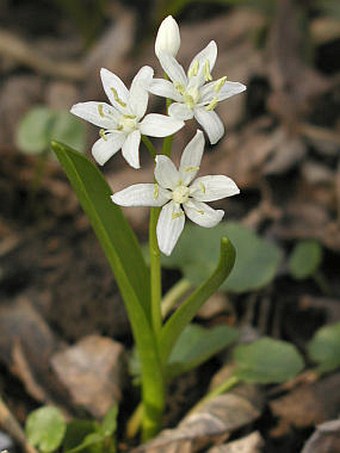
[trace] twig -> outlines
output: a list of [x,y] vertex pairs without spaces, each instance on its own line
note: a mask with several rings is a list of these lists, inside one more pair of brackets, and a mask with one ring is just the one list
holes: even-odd
[[17,442],[21,445],[25,453],[39,453],[34,447],[29,444],[27,440],[24,432],[20,425],[7,406],[0,397],[0,424],[13,438]]
[[0,55],[11,58],[19,62],[32,68],[37,71],[50,76],[74,80],[81,80],[84,78],[85,74],[80,63],[57,62],[35,50],[33,46],[11,33],[4,30],[0,30]]

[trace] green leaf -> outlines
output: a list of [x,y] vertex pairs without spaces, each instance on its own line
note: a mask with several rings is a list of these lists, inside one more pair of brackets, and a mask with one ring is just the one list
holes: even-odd
[[85,126],[80,120],[76,118],[67,111],[53,110],[43,106],[39,106],[31,109],[24,117],[20,123],[16,134],[16,142],[19,149],[26,154],[39,154],[49,149],[51,140],[60,140],[68,145],[79,149],[83,152],[85,148],[86,134]]
[[117,428],[118,406],[116,403],[107,413],[104,418],[100,427],[100,431],[99,431],[102,435],[104,437],[111,436],[115,433]]
[[83,451],[94,453],[105,453],[102,446],[103,442],[103,437],[98,433],[91,433],[87,435],[86,435],[82,442],[78,445],[73,448],[66,451],[64,452],[67,453],[72,453],[85,452]]
[[250,344],[243,344],[236,347],[234,351],[233,356],[236,365],[235,376],[238,378],[247,382],[254,382],[262,384],[281,383],[293,378],[304,368],[304,363],[302,358],[297,349],[292,344],[282,341],[276,340],[269,338],[263,338]]
[[[163,392],[163,384],[160,374],[160,360],[156,340],[150,326],[150,276],[135,235],[124,217],[120,208],[111,201],[110,196],[112,192],[110,188],[96,166],[84,156],[59,142],[53,142],[52,147],[56,154],[75,191],[82,206],[90,221],[113,271],[127,310],[137,348],[140,356],[143,382],[144,418],[146,424],[151,420],[155,413],[161,407]],[[160,376],[156,380],[155,376]]]
[[88,435],[92,433],[97,432],[100,427],[97,422],[90,420],[79,420],[75,419],[68,423],[65,435],[63,442],[63,451],[67,452],[68,451],[82,444],[84,440]]
[[294,248],[291,254],[288,264],[290,272],[294,278],[298,280],[307,278],[314,275],[320,265],[322,258],[322,248],[320,244],[315,240],[305,240],[297,243]]
[[318,369],[321,373],[328,372],[340,367],[340,322],[334,324],[322,327],[316,333],[308,345],[308,352],[311,359],[319,365]]
[[52,452],[58,449],[62,442],[66,429],[66,423],[60,410],[54,407],[46,406],[31,412],[27,419],[25,429],[27,438],[30,444],[38,448],[41,452],[46,453]]
[[86,139],[86,133],[85,124],[73,115],[66,111],[56,111],[53,124],[50,132],[50,136],[48,142],[48,146],[51,140],[56,140],[62,142],[71,147],[83,152],[85,151]]
[[170,317],[162,328],[160,339],[160,354],[164,363],[166,363],[175,344],[178,340],[182,332],[194,317],[199,309],[208,299],[213,294],[214,294],[229,275],[233,267],[235,260],[235,250],[230,240],[226,237],[222,237],[220,243],[220,254],[218,263],[208,279],[204,279],[200,286],[184,301]]
[[183,331],[178,340],[170,355],[166,373],[167,377],[173,378],[190,370],[200,365],[224,349],[236,340],[238,336],[238,331],[234,328],[222,325],[208,329],[195,324],[189,324]]
[[45,151],[49,148],[51,127],[54,121],[54,113],[46,107],[40,106],[41,107],[36,107],[28,111],[21,121],[16,132],[16,143],[18,147],[23,153],[30,154],[39,154]]
[[176,248],[171,256],[163,258],[164,267],[179,268],[187,279],[194,285],[200,284],[213,269],[218,258],[218,248],[217,237],[226,236],[231,240],[236,250],[236,259],[234,267],[228,278],[221,287],[222,290],[238,293],[242,293],[259,289],[269,284],[275,276],[283,254],[278,247],[261,238],[252,231],[239,223],[234,222],[222,223],[211,229],[205,229],[191,225],[187,226],[182,235]]
[[148,307],[150,291],[149,284],[149,273],[136,238],[134,234],[122,213],[121,209],[111,201],[112,191],[95,165],[84,156],[59,142],[52,142],[52,146],[72,185],[85,212],[89,218],[114,273],[123,298],[128,305],[132,296],[142,302],[143,307]]

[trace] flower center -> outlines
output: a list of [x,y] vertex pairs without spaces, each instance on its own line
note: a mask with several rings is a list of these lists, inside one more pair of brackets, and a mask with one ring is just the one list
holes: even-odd
[[173,190],[172,195],[172,199],[177,203],[182,204],[187,202],[189,198],[190,192],[190,191],[189,187],[183,185],[179,185]]
[[129,133],[136,129],[137,123],[137,121],[136,116],[132,115],[122,115],[120,118],[117,129],[121,131]]
[[191,87],[183,93],[183,98],[186,105],[191,109],[193,109],[200,99],[200,93],[197,87]]

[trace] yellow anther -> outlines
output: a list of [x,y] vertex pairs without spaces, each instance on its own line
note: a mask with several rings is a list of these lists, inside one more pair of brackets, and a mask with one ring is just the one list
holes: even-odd
[[112,87],[110,87],[111,90],[114,96],[115,101],[124,108],[126,107],[126,103],[120,99],[118,93],[116,89]]
[[213,111],[216,107],[218,103],[218,100],[216,96],[206,107],[206,111]]
[[106,141],[108,140],[106,134],[105,135],[105,131],[104,129],[100,129],[99,134],[102,139]]
[[105,116],[104,110],[104,106],[101,104],[99,104],[98,107],[98,112],[101,117],[104,118]]
[[157,199],[159,196],[159,186],[158,184],[154,184],[154,191],[153,195],[155,200],[157,200]]
[[210,64],[209,60],[206,60],[204,64],[204,76],[206,81],[213,81],[212,76],[210,72]]
[[185,93],[183,97],[186,104],[190,109],[194,108],[195,104],[196,104],[194,100],[193,96],[192,96],[189,94]]
[[175,82],[174,85],[176,90],[182,95],[185,93],[185,87],[179,82]]
[[190,173],[195,172],[199,170],[199,167],[197,166],[192,166],[190,167],[185,167],[184,171],[187,173]]
[[227,76],[221,77],[223,78],[218,79],[214,85],[214,91],[217,93],[219,93],[224,85],[227,79]]
[[174,220],[184,215],[185,214],[181,211],[177,212],[172,213],[172,220]]
[[205,185],[201,182],[200,181],[199,185],[202,192],[203,193],[205,194],[206,193],[206,189]]
[[193,63],[188,73],[188,77],[191,78],[195,76],[197,76],[199,69],[199,61],[196,59]]

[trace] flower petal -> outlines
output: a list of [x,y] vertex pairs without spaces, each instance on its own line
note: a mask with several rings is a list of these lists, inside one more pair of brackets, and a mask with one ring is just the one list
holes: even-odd
[[141,135],[139,130],[135,130],[127,136],[122,148],[122,154],[124,158],[128,163],[132,167],[137,169],[140,168],[139,155],[139,147],[141,139]]
[[175,101],[180,101],[182,100],[182,96],[175,88],[173,83],[168,80],[161,79],[157,78],[154,78],[150,84],[149,87],[149,91],[154,94],[162,97],[169,98]]
[[[211,41],[208,45],[194,57],[190,65],[188,71],[189,79],[189,86],[193,85],[197,86],[197,84],[202,85],[206,81],[208,81],[208,77],[213,69],[216,61],[217,55],[217,46],[215,41]],[[197,68],[197,70],[194,69]]]
[[124,111],[128,101],[129,92],[125,85],[119,77],[114,74],[110,71],[104,68],[101,68],[100,73],[101,78],[104,90],[106,94],[112,105],[120,111]]
[[152,79],[154,72],[152,68],[148,66],[143,66],[139,71],[134,78],[131,85],[129,96],[128,107],[132,114],[137,115],[137,118],[142,118],[145,113],[147,108],[148,100],[149,95],[148,88]]
[[174,118],[181,120],[188,120],[192,118],[193,118],[194,114],[192,110],[185,104],[181,103],[172,103],[169,108],[169,115]]
[[142,134],[153,137],[165,137],[171,135],[175,133],[184,126],[184,122],[174,118],[165,115],[159,114],[149,114],[139,123],[139,127]]
[[193,138],[187,145],[184,150],[181,158],[179,170],[181,177],[185,185],[187,185],[193,180],[197,173],[199,169],[204,149],[205,142],[203,132],[199,130],[197,130],[196,134]]
[[104,138],[101,138],[95,142],[92,148],[92,153],[94,158],[100,165],[104,165],[122,146],[125,140],[125,136],[120,132],[112,132]]
[[156,184],[150,184],[137,184],[127,187],[127,188],[115,193],[111,197],[112,201],[117,204],[121,206],[142,206],[159,207],[164,205],[169,200],[169,196],[168,192],[160,187]]
[[108,104],[101,102],[90,101],[86,102],[83,102],[73,105],[70,111],[73,114],[99,127],[106,129],[111,129],[116,127],[117,123],[118,112],[114,108]]
[[206,202],[213,201],[238,194],[240,190],[232,179],[226,176],[222,175],[215,175],[211,176],[205,176],[197,178],[191,186],[190,191],[191,196],[196,200]]
[[187,84],[187,77],[183,68],[171,54],[161,53],[159,57],[159,61],[164,71],[168,75],[172,82],[181,84],[185,88]]
[[218,101],[222,101],[227,99],[246,90],[246,86],[241,83],[237,82],[228,82],[226,81],[220,89],[216,90],[217,85],[220,81],[214,81],[207,84],[202,87],[201,92],[201,103],[206,104],[210,103],[216,97]]
[[194,109],[194,113],[195,117],[198,122],[203,128],[207,134],[209,138],[210,144],[216,144],[224,134],[224,126],[221,120],[217,114],[213,111],[207,111],[205,108],[202,107]]
[[155,53],[158,57],[162,53],[169,53],[175,57],[179,49],[181,40],[180,39],[180,34],[178,25],[174,18],[170,15],[165,19],[162,22],[158,30],[155,42]]
[[185,222],[185,216],[183,211],[180,206],[172,201],[171,201],[162,208],[158,221],[156,230],[159,248],[166,255],[170,255],[178,240],[180,235],[183,230]]
[[156,162],[155,173],[156,182],[157,181],[161,187],[166,188],[172,189],[176,187],[180,179],[180,175],[174,164],[170,158],[166,156],[162,155],[157,155],[155,159]]
[[188,218],[200,226],[208,228],[216,226],[222,219],[224,215],[224,210],[215,210],[208,205],[204,203],[197,201],[190,200],[190,201],[184,204],[183,207]]

